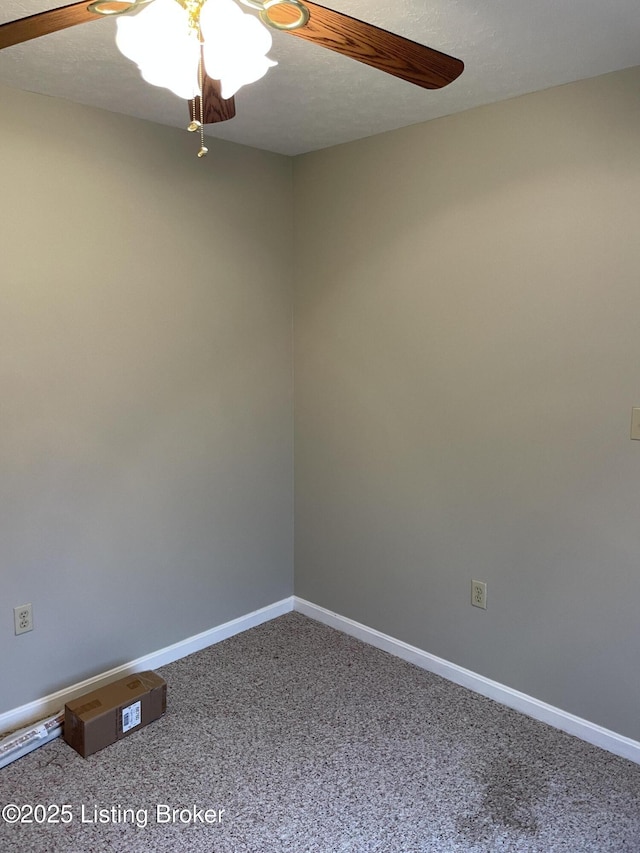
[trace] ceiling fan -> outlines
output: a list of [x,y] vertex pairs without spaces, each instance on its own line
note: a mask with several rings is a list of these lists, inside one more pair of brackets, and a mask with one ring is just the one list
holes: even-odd
[[[446,86],[462,73],[464,65],[462,61],[441,52],[357,19],[306,0],[237,0],[259,15],[243,13],[233,0],[95,0],[89,3],[84,0],[0,25],[0,49],[103,17],[116,17],[118,21],[117,45],[125,55],[137,62],[144,78],[155,85],[166,86],[190,102],[190,130],[199,130],[201,142],[200,157],[206,155],[202,125],[228,120],[235,115],[234,93],[241,85],[258,79],[275,63],[265,55],[272,43],[267,28],[280,30],[334,51],[426,89],[436,89]],[[182,65],[180,82],[167,82],[167,77],[176,74],[170,66]]]

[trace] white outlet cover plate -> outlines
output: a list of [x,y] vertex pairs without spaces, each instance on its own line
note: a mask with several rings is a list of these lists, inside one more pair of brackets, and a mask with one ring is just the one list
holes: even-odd
[[28,603],[14,608],[14,620],[15,634],[17,635],[25,633],[33,630],[32,604]]
[[487,605],[487,583],[474,580],[472,580],[471,587],[471,604],[482,609],[486,609]]

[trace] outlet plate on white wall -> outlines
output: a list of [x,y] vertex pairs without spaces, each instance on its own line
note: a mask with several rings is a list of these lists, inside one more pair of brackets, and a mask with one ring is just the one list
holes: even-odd
[[15,634],[17,635],[25,633],[33,630],[33,626],[32,603],[14,607],[14,620]]
[[473,606],[485,609],[487,608],[487,584],[484,582],[472,580],[471,585],[471,603]]

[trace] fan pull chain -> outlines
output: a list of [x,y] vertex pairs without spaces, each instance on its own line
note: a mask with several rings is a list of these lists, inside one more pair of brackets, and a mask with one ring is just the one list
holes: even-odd
[[208,154],[208,149],[204,144],[204,131],[203,108],[204,90],[203,92],[204,70],[204,66],[202,52],[201,52],[199,64],[199,75],[200,97],[200,125],[199,129],[200,133],[200,139],[201,147],[197,154],[200,159]]
[[199,83],[200,91],[199,118],[196,118],[197,98],[193,98],[191,102],[193,119],[187,127],[188,131],[192,132],[199,131],[200,135],[200,148],[197,155],[200,159],[208,154],[208,149],[204,144],[204,129],[203,106],[203,88],[204,70],[203,59],[201,55],[199,63]]

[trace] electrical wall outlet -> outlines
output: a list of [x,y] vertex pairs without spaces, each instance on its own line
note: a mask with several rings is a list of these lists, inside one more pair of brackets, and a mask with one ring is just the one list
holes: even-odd
[[15,634],[17,635],[28,632],[33,630],[33,623],[32,604],[28,603],[14,608],[14,618]]
[[471,582],[471,603],[473,606],[485,609],[487,608],[487,583],[473,580]]

